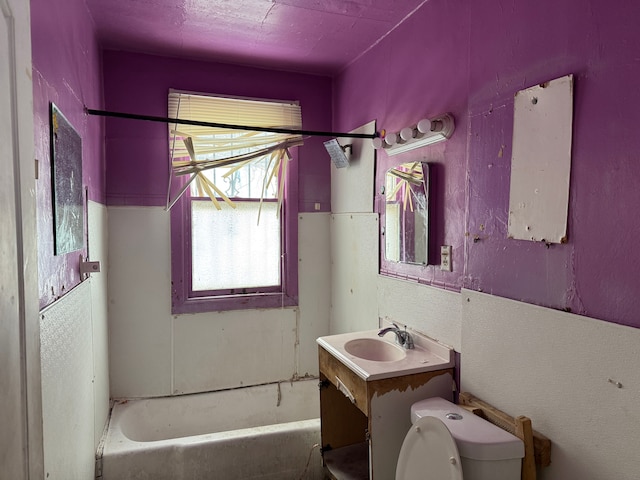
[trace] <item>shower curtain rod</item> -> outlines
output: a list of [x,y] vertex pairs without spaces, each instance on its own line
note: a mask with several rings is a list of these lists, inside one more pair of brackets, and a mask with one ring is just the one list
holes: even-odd
[[378,137],[379,133],[367,134],[315,131],[251,126],[247,126],[209,122],[163,117],[134,114],[101,110],[91,109],[85,107],[85,111],[88,115],[150,121],[154,122],[182,124],[200,126],[264,132],[302,135],[307,136],[341,137],[350,138],[361,138],[372,139]]

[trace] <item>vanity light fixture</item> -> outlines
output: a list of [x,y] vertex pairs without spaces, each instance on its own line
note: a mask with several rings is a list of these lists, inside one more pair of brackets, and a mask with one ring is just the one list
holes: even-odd
[[[333,139],[325,142],[324,143],[325,148],[329,154],[334,164],[337,168],[343,168],[349,166],[349,158],[351,151],[351,143],[344,146],[340,145],[337,139]],[[347,150],[349,151],[347,155]]]
[[403,128],[400,132],[386,134],[384,138],[378,137],[373,139],[374,148],[379,149],[384,149],[390,157],[391,156],[445,140],[451,137],[455,129],[455,123],[452,115],[448,113],[429,119],[422,119],[415,125]]

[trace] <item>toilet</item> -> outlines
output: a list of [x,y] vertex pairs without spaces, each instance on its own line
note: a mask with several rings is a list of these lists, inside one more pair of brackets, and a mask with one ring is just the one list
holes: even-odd
[[524,444],[520,439],[457,405],[438,397],[421,400],[411,406],[411,421],[412,425],[403,442],[398,459],[395,480],[517,480],[521,478],[521,461],[524,456]]

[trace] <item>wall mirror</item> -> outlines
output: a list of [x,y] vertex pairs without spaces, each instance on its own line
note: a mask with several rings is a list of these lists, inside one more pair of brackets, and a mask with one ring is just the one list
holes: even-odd
[[60,111],[52,102],[50,108],[51,153],[52,177],[52,194],[54,218],[54,235],[55,255],[60,255],[82,249],[84,244],[84,201],[82,181],[82,142],[81,137]]
[[384,226],[385,240],[385,258],[389,261],[413,264],[426,265],[428,261],[428,164],[421,162],[413,162],[399,165],[387,170],[385,177],[385,222]]

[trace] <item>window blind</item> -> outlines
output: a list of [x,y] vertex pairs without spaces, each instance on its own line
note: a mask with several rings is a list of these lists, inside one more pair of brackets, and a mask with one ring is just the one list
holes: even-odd
[[[169,125],[169,146],[171,154],[171,169],[176,176],[190,175],[189,180],[172,203],[168,198],[167,207],[171,207],[192,181],[196,181],[198,190],[206,192],[214,204],[218,204],[216,197],[221,198],[231,206],[234,205],[211,180],[201,173],[206,170],[221,167],[232,167],[227,174],[251,162],[261,160],[268,156],[270,168],[265,177],[265,187],[273,176],[281,176],[289,157],[286,149],[303,144],[301,135],[230,128],[189,125],[173,123]],[[301,108],[296,102],[281,102],[207,95],[171,90],[168,99],[168,117],[179,119],[218,123],[237,126],[300,130],[302,126]]]

